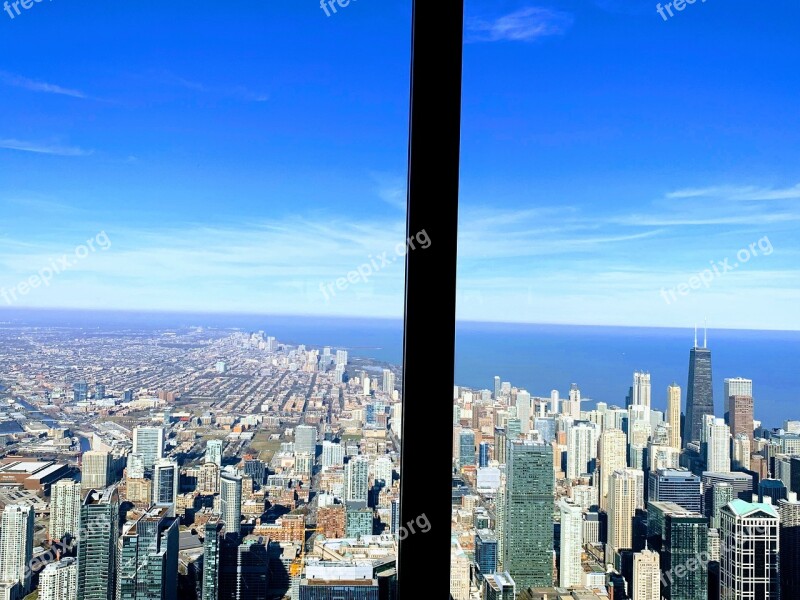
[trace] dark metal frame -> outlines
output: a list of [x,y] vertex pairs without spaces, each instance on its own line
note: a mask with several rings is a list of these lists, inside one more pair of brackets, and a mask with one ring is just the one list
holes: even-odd
[[414,522],[423,515],[430,525],[430,531],[410,533],[399,544],[398,569],[400,600],[449,599],[451,519],[452,453],[452,401],[455,353],[456,276],[463,36],[464,0],[414,0],[413,24],[407,230],[409,238],[424,230],[431,241],[429,248],[408,251],[406,258],[406,279],[400,508],[400,526]]

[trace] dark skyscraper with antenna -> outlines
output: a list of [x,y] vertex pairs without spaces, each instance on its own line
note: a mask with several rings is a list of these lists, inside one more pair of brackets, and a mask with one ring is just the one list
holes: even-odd
[[684,426],[683,446],[692,441],[699,442],[703,416],[714,414],[711,359],[711,353],[707,346],[707,332],[704,332],[704,342],[702,348],[698,347],[697,338],[697,331],[695,328],[695,335],[694,346],[690,351],[689,369],[687,391],[686,414]]

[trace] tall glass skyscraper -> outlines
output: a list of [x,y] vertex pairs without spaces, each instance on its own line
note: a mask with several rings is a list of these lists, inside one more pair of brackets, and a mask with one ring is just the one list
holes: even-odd
[[78,546],[78,571],[77,600],[115,600],[117,566],[116,562],[119,520],[119,496],[116,486],[103,490],[90,490],[81,505],[80,524],[81,537]]
[[[662,570],[669,574],[662,579],[662,597],[666,600],[695,600],[708,597],[708,572],[707,563],[697,558],[706,554],[708,547],[708,521],[702,514],[690,512],[669,513],[665,517],[665,537],[662,555]],[[699,563],[695,569],[685,569],[685,575],[680,572],[679,567],[690,565],[692,560]]]
[[220,487],[221,517],[225,525],[226,534],[226,538],[233,538],[238,539],[240,533],[241,517],[242,479],[240,476],[228,473],[223,473],[220,478]]
[[473,429],[463,429],[459,435],[459,449],[460,451],[458,464],[460,469],[466,466],[472,466],[476,464],[475,455],[475,435]]
[[177,600],[177,594],[179,527],[179,519],[169,516],[171,510],[166,507],[155,507],[136,521],[127,523],[123,531],[119,551],[119,592],[116,600]]
[[202,600],[218,600],[218,583],[220,571],[220,564],[222,545],[223,525],[220,519],[213,518],[206,522],[205,529],[205,536],[203,544],[203,553]]
[[553,527],[554,491],[553,450],[548,444],[524,441],[509,442],[504,518],[503,569],[508,571],[520,590],[530,587],[550,587],[553,583]]
[[689,370],[687,390],[687,399],[683,441],[684,446],[693,441],[698,442],[701,438],[701,432],[704,415],[714,415],[712,380],[711,352],[706,346],[706,341],[701,349],[697,345],[697,341],[695,336],[695,345],[690,351]]

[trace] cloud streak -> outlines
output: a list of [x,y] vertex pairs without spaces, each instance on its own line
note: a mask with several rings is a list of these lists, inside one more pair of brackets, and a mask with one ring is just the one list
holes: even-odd
[[59,85],[38,81],[17,75],[0,70],[0,81],[10,86],[21,88],[31,91],[51,94],[62,95],[75,98],[86,99],[87,97],[83,92],[73,89],[63,87]]
[[8,139],[0,139],[0,148],[5,149],[39,154],[65,156],[75,157],[92,155],[92,151],[79,148],[54,144],[45,144],[18,140],[6,138]]
[[478,18],[469,20],[467,25],[468,41],[479,42],[514,41],[530,42],[542,38],[551,36],[562,35],[570,28],[574,20],[571,14],[555,10],[530,6],[500,17],[488,20]]

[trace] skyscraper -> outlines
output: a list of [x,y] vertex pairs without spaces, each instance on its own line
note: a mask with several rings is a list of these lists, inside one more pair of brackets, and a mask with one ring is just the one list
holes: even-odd
[[486,575],[495,573],[497,569],[498,555],[498,542],[497,537],[494,532],[488,529],[481,529],[476,531],[475,538],[475,562],[481,575]]
[[163,457],[164,447],[164,430],[159,427],[135,427],[133,435],[133,453],[141,454],[145,469],[152,469],[155,461]]
[[729,416],[730,414],[730,397],[739,395],[752,397],[752,380],[739,377],[734,378],[724,378],[724,418],[726,423],[730,424]]
[[344,447],[339,443],[332,442],[327,440],[322,442],[322,454],[321,458],[323,470],[334,465],[344,465]]
[[205,462],[210,462],[214,463],[218,466],[222,467],[223,447],[223,440],[219,439],[212,439],[207,441],[206,446],[205,456],[204,458]]
[[780,547],[781,597],[785,600],[792,599],[792,593],[800,588],[800,502],[783,499],[778,501],[778,511],[780,518]]
[[76,559],[67,557],[55,562],[48,564],[41,572],[39,578],[39,591],[38,600],[69,600],[75,598],[77,594],[77,579],[78,567]]
[[754,439],[754,405],[752,396],[746,395],[734,395],[729,398],[729,420],[731,433],[734,437],[739,434],[743,434],[747,436],[752,444]]
[[116,565],[119,513],[119,495],[115,486],[104,490],[90,490],[82,502],[80,524],[81,537],[78,547],[78,588],[77,600],[115,600],[116,580]]
[[715,418],[711,415],[704,415],[703,419],[704,431],[701,432],[702,447],[705,451],[705,462],[707,471],[721,473],[730,472],[731,468],[730,449],[730,429],[725,423],[723,419]]
[[492,575],[488,575],[484,577],[484,592],[481,600],[516,600],[516,584],[507,571],[503,573],[496,573]]
[[597,444],[599,429],[594,423],[580,421],[575,423],[567,430],[567,478],[573,480],[578,478],[585,474],[593,473],[594,462],[597,457]]
[[649,473],[648,501],[669,502],[674,502],[688,511],[701,513],[702,499],[702,487],[700,478],[692,473],[685,469],[663,469]]
[[475,432],[471,429],[466,428],[461,430],[459,437],[459,450],[460,448],[458,463],[459,469],[460,469],[466,466],[474,466],[476,462],[475,449]]
[[670,426],[669,433],[669,445],[675,448],[681,449],[681,389],[675,382],[668,387],[667,412],[667,421]]
[[204,531],[205,535],[203,543],[203,564],[202,587],[202,595],[201,600],[218,600],[219,596],[218,591],[218,585],[220,570],[223,531],[224,527],[222,522],[218,517],[213,517],[205,524]]
[[223,472],[220,477],[220,492],[221,518],[225,526],[226,538],[238,539],[240,534],[242,491],[242,477],[227,472]]
[[606,563],[612,565],[620,571],[620,553],[624,550],[629,550],[633,548],[633,542],[634,518],[636,514],[636,510],[644,507],[644,474],[641,470],[630,468],[614,471],[611,476],[608,501],[608,540],[606,546]]
[[80,524],[81,484],[70,479],[62,479],[51,486],[49,534],[51,540],[60,540],[68,534],[75,538],[78,534]]
[[345,466],[345,496],[344,501],[349,502],[354,501],[367,503],[369,495],[369,461],[367,457],[363,456],[354,456]]
[[634,378],[631,392],[630,403],[635,406],[643,406],[649,411],[651,404],[651,379],[649,373],[641,372],[638,371],[634,373]]
[[701,349],[697,344],[696,330],[694,347],[690,350],[689,371],[687,389],[686,417],[683,438],[683,445],[700,440],[702,424],[704,415],[714,415],[714,410],[712,380],[711,352],[707,347],[707,339]]
[[265,543],[262,538],[248,538],[239,545],[237,555],[237,573],[236,600],[267,600],[269,566],[269,557]]
[[627,439],[625,434],[622,430],[616,429],[608,429],[602,433],[600,440],[600,451],[599,455],[600,463],[599,494],[599,504],[601,509],[607,510],[608,506],[608,496],[610,487],[611,477],[615,471],[627,468],[627,454],[626,447]]
[[531,394],[524,390],[519,390],[516,395],[516,402],[517,418],[519,418],[521,427],[521,434],[527,434],[531,429]]
[[110,479],[111,471],[111,456],[109,452],[101,451],[86,451],[82,456],[81,474],[82,486],[83,490],[92,489],[101,489],[106,487],[111,483]]
[[708,598],[708,573],[707,562],[701,559],[708,554],[708,521],[702,514],[688,511],[681,512],[670,512],[665,515],[665,526],[662,567],[670,576],[665,578],[662,593],[663,600],[692,600]]
[[117,600],[177,600],[177,587],[179,540],[179,518],[170,516],[168,507],[154,507],[137,520],[125,523],[119,545],[119,579]]
[[294,433],[295,443],[295,453],[308,453],[315,457],[316,454],[317,428],[309,425],[298,425],[295,429]]
[[478,463],[479,467],[486,467],[489,465],[490,449],[490,444],[487,442],[481,442],[479,445],[479,454],[478,452],[479,459]]
[[559,503],[560,519],[560,543],[559,586],[566,588],[573,588],[583,585],[582,551],[583,547],[583,521],[581,507],[571,503],[562,498]]
[[501,378],[498,376],[494,376],[493,383],[493,392],[494,400],[497,401],[499,400],[501,392]]
[[660,559],[659,554],[646,548],[644,550],[634,555],[633,562],[632,600],[660,600]]
[[153,504],[160,506],[171,506],[173,516],[179,488],[180,472],[178,464],[172,460],[166,459],[160,459],[155,462],[153,469]]
[[394,391],[395,387],[395,374],[389,369],[384,369],[382,375],[383,375],[382,384],[382,391],[390,394]]
[[503,569],[509,572],[521,590],[530,587],[550,587],[553,582],[552,547],[553,543],[553,513],[554,489],[553,452],[551,446],[533,442],[514,441],[509,443],[504,518]]
[[31,570],[29,566],[33,553],[34,523],[35,515],[33,507],[10,504],[3,510],[0,528],[0,581],[20,583],[24,595],[30,591]]
[[780,596],[780,553],[779,514],[772,505],[746,502],[737,498],[721,509],[721,535],[723,541],[720,559],[720,600],[740,600],[748,598],[763,600],[778,600]]

